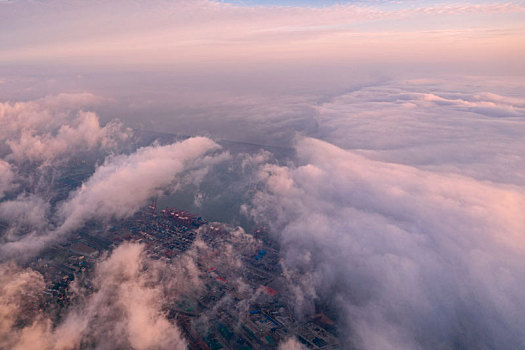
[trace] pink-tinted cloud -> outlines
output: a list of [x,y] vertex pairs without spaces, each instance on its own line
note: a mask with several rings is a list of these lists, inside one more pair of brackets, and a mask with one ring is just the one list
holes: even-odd
[[[511,347],[525,342],[519,334],[524,325],[521,315],[525,282],[523,255],[525,251],[525,193],[521,187],[488,183],[457,175],[433,173],[402,165],[371,160],[358,154],[315,139],[300,139],[297,146],[300,166],[263,165],[260,176],[266,187],[254,196],[251,214],[272,226],[281,244],[285,264],[291,272],[289,282],[303,292],[294,298],[297,311],[309,313],[308,304],[317,298],[328,300],[344,315],[344,340],[364,349],[391,348],[415,348],[433,346],[451,346],[459,336],[465,347],[477,347],[483,344],[498,344]],[[306,293],[307,287],[314,288],[314,292]]]
[[[213,61],[245,63],[249,62],[292,62],[298,60],[311,63],[321,59],[335,61],[367,62],[371,59],[380,62],[403,59],[441,61],[495,61],[509,55],[523,56],[524,48],[520,41],[524,28],[516,18],[524,15],[523,5],[511,3],[477,4],[457,3],[429,6],[423,2],[394,8],[379,5],[337,5],[322,8],[242,6],[197,0],[171,3],[161,2],[136,3],[131,7],[128,2],[94,3],[71,2],[61,7],[59,1],[38,4],[16,3],[5,7],[5,19],[10,25],[5,38],[0,37],[6,44],[1,56],[4,62],[41,62],[59,59],[66,62],[107,65],[122,64],[182,63],[193,64]],[[42,29],[35,34],[24,24],[31,18],[34,30]],[[497,36],[493,36],[493,29],[502,30]],[[18,11],[27,15],[8,16]],[[474,25],[465,26],[470,20]],[[495,17],[485,20],[489,14]],[[450,21],[441,21],[446,16]]]
[[[65,221],[59,230],[69,231],[91,218],[123,218],[132,214],[145,204],[148,199],[161,194],[185,171],[204,169],[218,160],[213,157],[205,157],[206,153],[219,149],[218,145],[210,139],[202,137],[196,137],[181,142],[163,146],[153,146],[142,148],[133,154],[113,157],[107,160],[106,163],[97,168],[93,176],[86,181],[79,190],[72,194],[69,199],[61,205],[60,212]],[[194,176],[192,181],[198,181],[198,176]]]
[[100,124],[98,116],[91,112],[83,112],[81,108],[99,103],[101,99],[91,94],[85,93],[77,94],[61,94],[32,101],[11,103],[7,102],[0,103],[0,147],[8,148],[6,159],[19,163],[26,161],[40,163],[53,163],[59,159],[63,161],[79,153],[97,150],[111,151],[130,137],[130,130],[123,128],[119,122],[111,122],[104,126]]

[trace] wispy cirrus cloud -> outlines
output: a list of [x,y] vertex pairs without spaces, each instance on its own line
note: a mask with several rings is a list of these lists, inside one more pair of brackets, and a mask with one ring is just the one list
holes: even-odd
[[[485,60],[494,60],[509,55],[524,54],[519,38],[523,32],[524,5],[518,2],[476,4],[464,3],[440,3],[432,5],[422,2],[393,6],[382,3],[339,4],[319,8],[304,6],[281,7],[277,6],[244,6],[199,0],[173,3],[157,3],[97,2],[93,3],[71,2],[66,5],[56,1],[41,3],[20,2],[4,6],[4,26],[9,26],[9,34],[0,35],[3,62],[27,61],[32,62],[56,59],[66,62],[95,63],[102,65],[121,63],[136,64],[199,62],[210,59],[260,62],[265,60],[289,62],[300,57],[304,61],[314,61],[320,58],[360,62],[383,51],[383,60],[413,57],[415,52],[422,56],[416,60],[433,59],[464,60],[466,54],[472,59],[477,57],[482,47],[479,42],[485,41]],[[435,34],[444,30],[451,31],[456,39],[470,37],[473,41],[450,46],[450,37]],[[505,29],[498,38],[487,42],[487,30],[491,28]],[[487,45],[498,49],[498,54],[486,49]],[[444,56],[437,50],[447,48],[448,55]],[[9,15],[22,10],[23,16]],[[33,22],[30,29],[26,24],[27,20]],[[424,44],[432,38],[432,46]],[[493,17],[486,21],[487,14]],[[519,35],[511,34],[517,30]]]

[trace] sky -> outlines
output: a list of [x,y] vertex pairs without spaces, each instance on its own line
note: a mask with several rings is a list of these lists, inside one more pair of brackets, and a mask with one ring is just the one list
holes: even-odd
[[324,7],[336,4],[341,4],[345,1],[315,1],[317,0],[309,1],[292,0],[276,1],[266,0],[259,1],[255,0],[253,1],[226,1],[229,3],[237,5],[252,6],[256,5],[269,6],[305,6],[320,7]]
[[111,2],[99,1],[86,3],[81,1],[63,2],[59,0],[31,2],[21,0],[1,3],[2,28],[0,64],[30,64],[39,63],[90,66],[154,65],[191,68],[218,64],[227,67],[236,66],[276,64],[293,65],[297,60],[302,64],[335,64],[404,63],[440,66],[450,66],[456,63],[490,66],[492,70],[520,69],[523,58],[523,2],[422,2],[418,1],[396,2],[349,2],[320,7],[303,5],[283,6],[271,4],[240,4],[199,0],[172,2],[157,0],[148,3],[119,1]]
[[[200,293],[194,257],[209,248],[202,241],[170,267],[149,260],[140,245],[127,245],[100,259],[92,280],[97,292],[73,289],[81,301],[78,307],[66,310],[60,323],[54,325],[47,315],[37,315],[22,330],[15,325],[24,315],[22,295],[37,297],[42,291],[42,276],[23,264],[53,243],[63,241],[91,219],[106,223],[129,217],[152,198],[230,225],[221,261],[242,270],[236,251],[257,246],[247,231],[251,225],[266,226],[280,245],[283,276],[297,318],[309,318],[320,298],[337,311],[343,349],[513,349],[525,347],[525,299],[525,137],[525,1],[223,1],[189,0],[117,1],[0,0],[0,221],[7,223],[0,237],[0,321],[0,346],[24,349],[32,341],[43,349],[75,349],[86,339],[110,339],[113,346],[170,349],[185,346],[181,333],[162,316],[159,303],[189,290]],[[92,174],[78,187],[64,194],[54,181],[69,161],[92,159]],[[119,298],[129,297],[140,303],[136,312]],[[292,338],[281,345],[283,349],[300,349]],[[124,328],[126,337],[112,337]]]

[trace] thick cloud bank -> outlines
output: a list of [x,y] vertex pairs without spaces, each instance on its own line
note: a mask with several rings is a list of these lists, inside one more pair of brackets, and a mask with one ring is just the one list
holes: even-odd
[[[220,147],[210,139],[201,137],[195,137],[184,141],[164,146],[156,145],[142,148],[129,155],[122,155],[109,158],[104,164],[98,167],[90,178],[64,202],[60,203],[56,220],[61,222],[57,228],[40,231],[33,231],[21,237],[12,238],[2,246],[1,250],[6,257],[21,254],[27,255],[38,251],[48,244],[55,241],[71,231],[80,227],[88,220],[99,220],[120,219],[128,217],[146,204],[149,199],[170,190],[176,190],[180,185],[192,183],[197,184],[210,166],[225,159],[228,154],[212,155],[205,155],[211,151],[216,150]],[[9,207],[18,208],[18,216],[25,210],[20,199],[15,206],[14,202]],[[46,209],[43,202],[41,209],[35,204],[36,215]],[[0,215],[6,211],[5,207],[11,202],[4,202],[0,208]]]
[[24,102],[0,102],[0,180],[0,219],[2,226],[0,237],[1,260],[20,251],[11,252],[5,247],[25,238],[34,246],[39,246],[38,240],[31,242],[34,237],[48,236],[51,221],[56,222],[50,215],[54,204],[60,197],[62,193],[67,194],[68,185],[59,180],[64,174],[73,171],[85,176],[89,174],[86,158],[94,159],[117,151],[128,142],[131,132],[116,121],[101,125],[98,116],[94,113],[81,110],[98,103],[102,100],[90,93],[62,94]]
[[151,146],[142,148],[133,154],[113,157],[100,166],[89,180],[60,207],[60,215],[65,218],[63,223],[59,230],[68,230],[77,227],[87,219],[96,218],[123,218],[132,214],[142,207],[148,199],[165,191],[182,172],[201,168],[201,170],[217,161],[215,157],[208,157],[200,158],[210,151],[216,150],[219,146],[210,139],[202,137],[196,137],[181,142],[163,146]]
[[[0,104],[0,166],[0,220],[4,226],[0,238],[1,260],[17,256],[27,257],[83,225],[88,220],[105,220],[125,218],[134,213],[152,197],[178,189],[183,185],[198,184],[211,166],[228,158],[227,153],[211,154],[220,147],[209,138],[197,137],[166,145],[154,144],[123,155],[123,150],[131,151],[137,147],[130,142],[131,131],[115,121],[102,126],[96,114],[81,110],[101,101],[97,96],[85,94],[61,94],[32,101]],[[94,163],[96,159],[106,159],[97,168]]]
[[[525,246],[525,192],[522,187],[501,185],[452,174],[438,174],[403,165],[376,161],[318,140],[306,138],[298,141],[297,150],[302,165],[294,167],[266,165],[259,174],[266,187],[255,195],[251,213],[266,223],[269,219],[282,245],[282,251],[287,269],[298,272],[290,283],[300,286],[296,300],[307,304],[317,297],[333,301],[334,307],[341,311],[342,333],[345,341],[366,349],[429,348],[518,348],[525,345],[524,330]],[[299,310],[308,310],[308,305],[296,305]]]
[[365,87],[341,94],[317,107],[319,131],[313,135],[347,149],[361,150],[374,159],[416,166],[423,169],[444,172],[454,172],[478,179],[496,182],[525,185],[525,143],[522,138],[525,133],[525,100],[521,91],[522,82],[515,84],[500,79],[488,80],[481,85],[478,80],[471,81],[466,77],[463,82],[432,79],[420,80],[392,81]]
[[[285,148],[250,146],[253,153],[231,157],[209,138],[196,137],[172,144],[155,144],[140,148],[129,145],[130,132],[116,121],[103,125],[94,113],[82,110],[101,100],[90,94],[62,94],[33,101],[0,104],[0,261],[31,256],[93,221],[101,223],[128,218],[152,198],[181,189],[198,208],[214,202],[216,214],[227,207],[237,208],[246,200],[245,211],[270,228],[281,244],[282,276],[289,283],[280,290],[280,297],[293,305],[302,323],[321,308],[337,321],[341,344],[361,349],[438,348],[523,348],[525,268],[525,188],[524,100],[520,96],[521,88],[499,80],[499,88],[469,86],[434,80],[408,80],[353,87],[326,97],[299,97],[282,104],[269,98],[246,102],[246,109],[204,107],[200,118],[187,114],[195,124],[186,130],[166,115],[180,132],[209,130],[215,138],[225,130],[224,135],[242,135],[251,142],[286,145],[298,132],[318,138],[301,138],[296,146],[297,160]],[[140,246],[126,244],[100,260],[85,286],[80,275],[69,288],[76,302],[57,320],[37,310],[45,286],[41,275],[8,262],[0,267],[0,348],[25,349],[32,343],[43,349],[98,348],[176,348],[183,343],[179,331],[165,317],[162,303],[190,285],[183,293],[197,295],[200,274],[217,283],[219,276],[248,297],[241,301],[227,295],[197,321],[203,333],[222,310],[243,316],[260,293],[243,281],[242,255],[253,256],[257,242],[238,229],[239,243],[214,242],[213,249],[199,237],[184,257],[172,263],[184,277],[148,259]],[[297,349],[301,344],[287,335],[281,348]],[[227,273],[199,269],[209,265],[229,268]],[[247,144],[229,144],[244,153]],[[219,256],[214,262],[198,258]],[[196,184],[205,184],[192,193]]]

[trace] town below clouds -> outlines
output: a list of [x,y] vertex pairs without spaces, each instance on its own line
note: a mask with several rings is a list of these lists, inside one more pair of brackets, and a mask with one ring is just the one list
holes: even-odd
[[[272,348],[300,349],[307,343],[318,348],[335,344],[344,349],[515,349],[524,347],[525,309],[525,179],[524,2],[364,2],[314,6],[305,3],[286,5],[195,0],[179,2],[66,2],[54,0],[44,2],[12,1],[0,3],[0,201],[0,349],[182,349],[197,344],[196,338],[214,345],[207,330],[219,329],[223,343],[235,348],[223,324],[261,346],[242,328],[244,319],[262,317],[263,305],[270,305],[294,321],[275,318]],[[56,265],[49,253],[65,249],[82,250],[74,278],[64,287],[70,303],[51,309],[31,308],[50,294],[49,278]],[[177,243],[152,241],[169,220],[180,220]],[[107,239],[112,249],[93,252],[93,248],[70,243],[88,232],[94,241]],[[295,337],[312,324],[326,326],[324,341]],[[193,311],[192,297],[200,302],[201,314],[173,309],[176,300]],[[267,266],[269,271],[253,280],[253,266]],[[140,238],[120,232],[129,225]],[[263,329],[269,319],[257,319]],[[293,332],[276,336],[284,328]]]

